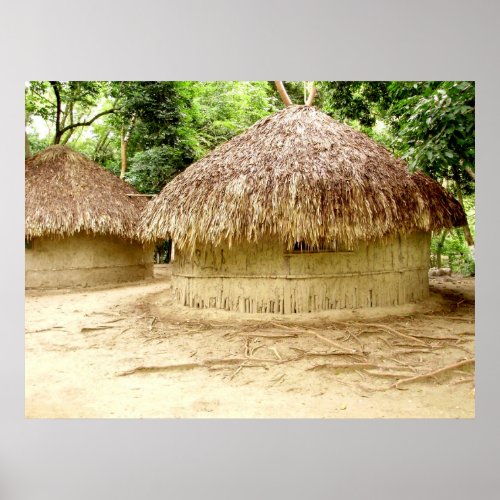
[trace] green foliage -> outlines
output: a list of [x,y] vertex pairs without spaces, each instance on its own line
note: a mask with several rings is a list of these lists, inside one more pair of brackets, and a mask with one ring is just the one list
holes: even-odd
[[393,98],[393,103],[389,108],[392,118],[390,122],[394,132],[394,147],[408,162],[411,170],[422,170],[437,179],[452,180],[468,193],[473,192],[473,184],[465,169],[474,170],[475,156],[475,87],[473,82],[415,82],[412,86],[407,82],[395,82],[388,88]]
[[186,82],[190,87],[191,108],[187,120],[189,128],[198,139],[198,158],[245,130],[257,121],[278,109],[279,99],[269,82],[215,81],[217,82]]
[[117,105],[120,109],[117,117],[127,126],[132,120],[135,124],[132,141],[135,149],[143,149],[163,145],[174,145],[177,137],[176,133],[182,119],[181,110],[181,96],[177,90],[177,82],[168,81],[164,82],[144,81],[146,82],[114,82],[111,95],[115,97]]
[[33,115],[41,116],[45,120],[49,120],[53,118],[56,105],[53,96],[50,95],[49,90],[49,83],[45,81],[33,81],[27,83],[25,89],[25,111],[28,118]]
[[242,132],[259,119],[273,112],[278,101],[276,96],[270,96],[270,90],[267,82],[225,82],[115,82],[113,92],[121,107],[120,113],[108,120],[115,120],[115,128],[134,122],[128,149],[130,161],[129,171],[125,178],[141,192],[156,193],[179,172],[208,152],[232,137]]
[[[362,130],[386,145],[395,153],[406,159],[411,170],[421,170],[437,180],[446,180],[451,181],[466,193],[471,194],[474,189],[474,184],[466,169],[474,171],[475,155],[474,137],[475,123],[475,82],[458,81],[454,82],[396,82],[317,82],[319,94],[317,104],[326,112],[335,118]],[[381,129],[380,123],[386,124]]]
[[[25,88],[25,105],[26,117],[28,124],[33,116],[38,116],[52,124],[51,130],[54,134],[57,115],[57,103],[56,90],[59,94],[61,103],[60,116],[60,128],[63,129],[71,125],[88,121],[91,117],[99,112],[98,106],[109,92],[109,82],[83,81],[52,82],[42,81],[34,81],[27,84]],[[68,143],[79,127],[69,129],[63,136],[61,142]]]
[[[283,84],[293,104],[301,105],[305,103],[304,82],[300,81],[284,81]],[[276,94],[276,88],[274,82],[269,82],[270,84],[271,93]],[[280,108],[284,106],[280,99],[279,104]]]
[[475,208],[475,194],[468,196],[464,197],[463,203],[464,209],[466,213],[470,228],[473,238],[475,235],[475,223],[476,219]]
[[136,153],[130,160],[130,167],[124,178],[133,185],[139,192],[146,193],[156,193],[160,192],[164,185],[174,177],[178,172],[183,170],[186,166],[182,153],[182,149],[167,145],[155,146],[145,151]]
[[[475,263],[474,258],[466,244],[462,228],[458,228],[446,233],[447,234],[442,244],[441,250],[442,258],[442,267],[449,267],[453,272],[461,274],[465,276],[473,276],[475,272]],[[442,233],[432,237],[431,244],[431,263],[432,267],[437,267],[437,256],[442,238]]]
[[[442,258],[442,267],[449,267],[454,272],[467,276],[474,276],[475,272],[475,260],[466,242],[462,228],[454,228],[456,229],[446,231],[446,236],[443,241],[443,232],[433,235],[431,242],[431,267],[437,267],[437,254],[441,252]],[[464,205],[469,223],[470,229],[473,237],[475,233],[474,229],[475,217],[475,196],[469,196],[464,199]]]
[[317,83],[318,92],[317,105],[323,109],[327,114],[340,121],[346,121],[353,125],[357,122],[358,128],[369,129],[365,131],[369,131],[373,127],[381,114],[381,105],[388,100],[388,82],[364,82],[360,81],[350,82],[334,82],[322,81]]
[[50,145],[50,138],[48,137],[42,138],[38,137],[38,135],[30,133],[29,135],[28,133],[28,138],[30,145],[31,152],[33,155],[46,148]]
[[172,240],[167,240],[160,243],[156,244],[155,249],[155,254],[157,254],[159,258],[159,263],[168,263],[171,261],[172,251]]

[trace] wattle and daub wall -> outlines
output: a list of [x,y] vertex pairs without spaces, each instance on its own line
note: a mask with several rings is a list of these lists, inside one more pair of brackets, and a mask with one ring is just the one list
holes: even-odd
[[53,288],[93,286],[140,280],[153,277],[153,249],[151,245],[145,246],[137,242],[132,242],[113,236],[90,235],[83,233],[79,233],[73,236],[57,239],[35,238],[26,244],[25,257],[25,288]]
[[399,305],[425,299],[429,294],[428,278],[430,233],[416,232],[407,235],[391,237],[368,243],[360,243],[357,249],[351,252],[323,252],[313,253],[287,252],[282,244],[270,239],[257,243],[243,243],[229,248],[223,245],[217,247],[199,246],[193,255],[176,251],[173,272],[173,290],[175,298],[183,305],[199,308],[214,308],[251,313],[269,313],[286,314],[311,312],[332,309],[347,309]]

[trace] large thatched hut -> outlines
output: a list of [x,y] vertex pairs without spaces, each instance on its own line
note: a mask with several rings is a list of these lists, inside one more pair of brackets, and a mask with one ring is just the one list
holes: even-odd
[[418,300],[428,296],[428,276],[430,231],[463,225],[466,219],[462,207],[437,183],[421,173],[410,174],[405,164],[367,136],[333,119],[311,106],[291,106],[257,122],[250,129],[219,147],[176,177],[146,208],[141,225],[142,234],[148,239],[172,238],[175,246],[173,292],[182,304],[193,307],[211,307],[248,312],[296,313],[332,309],[396,305]]
[[153,268],[152,246],[141,243],[137,231],[140,214],[146,202],[144,198],[133,196],[138,193],[122,180],[82,155],[64,146],[59,145],[50,147],[25,161],[25,287],[30,288],[48,288],[90,286],[143,279],[152,276]]

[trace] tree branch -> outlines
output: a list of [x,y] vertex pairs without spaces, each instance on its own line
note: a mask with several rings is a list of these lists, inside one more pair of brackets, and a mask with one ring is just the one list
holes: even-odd
[[34,94],[35,94],[39,97],[44,100],[52,106],[56,107],[57,105],[51,101],[41,94],[36,91],[32,89],[29,90]]
[[104,111],[94,116],[93,118],[86,122],[80,122],[73,124],[67,126],[60,130],[60,134],[62,134],[67,131],[76,127],[89,126],[96,120],[102,116],[108,114],[116,112],[119,108],[112,108],[112,109]]
[[85,122],[80,122],[69,125],[57,131],[54,141],[54,144],[59,144],[64,133],[69,132],[67,139],[71,136],[72,131],[76,128],[80,127],[89,126],[96,120],[100,117],[104,115],[116,112],[119,108],[112,108],[112,109],[104,111],[96,115],[91,119]]
[[104,148],[107,142],[111,132],[110,130],[107,130],[105,134],[99,138],[97,144],[96,144],[93,156],[94,162],[98,157],[100,153]]

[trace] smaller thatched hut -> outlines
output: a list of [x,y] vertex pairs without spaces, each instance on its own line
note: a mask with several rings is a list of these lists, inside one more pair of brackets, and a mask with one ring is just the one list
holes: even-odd
[[153,245],[143,245],[138,236],[137,223],[147,200],[136,196],[137,192],[125,182],[79,153],[65,146],[57,145],[46,149],[25,161],[25,288],[49,288],[91,286],[138,280],[153,276]]
[[164,188],[145,210],[142,223],[143,237],[153,240],[171,237],[175,245],[173,292],[182,305],[202,308],[213,307],[244,312],[298,313],[322,310],[397,305],[419,300],[428,296],[429,243],[431,231],[465,225],[464,209],[436,182],[420,173],[411,174],[404,163],[367,136],[309,106],[291,106],[261,120],[186,169]]

